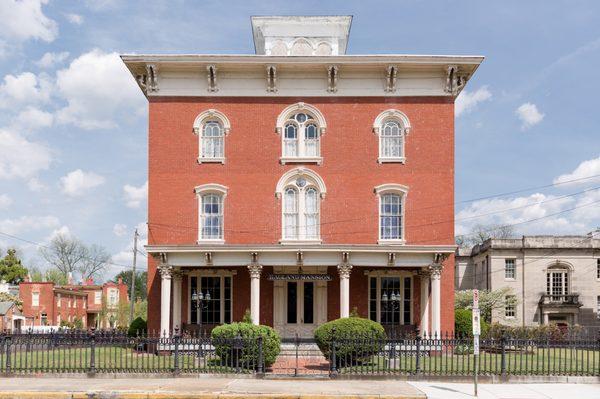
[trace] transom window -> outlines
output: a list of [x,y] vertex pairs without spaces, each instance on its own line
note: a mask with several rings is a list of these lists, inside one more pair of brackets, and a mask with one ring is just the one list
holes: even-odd
[[199,136],[199,149],[198,162],[202,163],[214,162],[225,163],[225,137],[230,129],[230,123],[227,117],[222,113],[214,109],[210,109],[203,112],[195,118],[193,127],[194,133]]
[[371,276],[369,279],[369,318],[380,323],[385,326],[395,326],[412,324],[412,278],[400,276],[379,276],[375,277]]
[[505,279],[515,279],[516,275],[516,270],[515,259],[505,259]]
[[405,162],[405,137],[410,130],[410,123],[407,117],[401,112],[397,110],[391,109],[381,113],[376,119],[373,126],[373,130],[379,137],[379,155],[378,160],[380,163],[387,162]]
[[288,172],[280,179],[277,188],[276,193],[282,200],[282,242],[289,241],[320,241],[320,202],[325,193],[325,185],[317,174],[307,169],[299,168]]
[[405,198],[408,191],[407,187],[397,184],[385,184],[374,188],[379,198],[379,241],[383,243],[391,242],[404,243],[404,216]]
[[190,324],[222,324],[231,322],[232,296],[232,276],[190,276],[190,288],[189,292],[190,314]]
[[225,186],[214,184],[205,184],[207,185],[197,186],[195,190],[198,196],[199,206],[199,228],[198,241],[209,242],[223,243],[224,237],[224,200],[227,190]]
[[281,161],[283,164],[297,162],[321,162],[320,151],[320,139],[325,129],[325,122],[323,117],[315,107],[302,103],[297,103],[286,108],[279,117],[277,123],[277,130],[282,136],[282,154]]

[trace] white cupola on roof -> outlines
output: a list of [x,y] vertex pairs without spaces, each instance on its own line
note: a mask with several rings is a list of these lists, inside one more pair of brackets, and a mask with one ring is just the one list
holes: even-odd
[[343,55],[346,51],[352,16],[257,16],[251,18],[256,55],[284,56],[314,56]]

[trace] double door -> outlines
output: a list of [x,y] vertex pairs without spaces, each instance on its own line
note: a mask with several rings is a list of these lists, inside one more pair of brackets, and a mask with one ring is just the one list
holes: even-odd
[[274,323],[275,327],[284,338],[292,338],[297,335],[302,338],[312,338],[315,328],[326,321],[327,287],[327,282],[323,281],[276,281],[274,285]]

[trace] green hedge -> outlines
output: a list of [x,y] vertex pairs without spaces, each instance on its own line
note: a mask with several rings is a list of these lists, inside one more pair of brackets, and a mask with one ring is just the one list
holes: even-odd
[[328,322],[318,327],[315,331],[315,340],[318,346],[326,358],[330,361],[332,356],[331,343],[335,338],[336,346],[336,363],[340,366],[363,363],[370,360],[372,356],[380,351],[385,346],[386,334],[384,328],[378,323],[367,319],[356,317],[350,317],[348,318],[343,318]]
[[140,316],[132,321],[128,329],[128,336],[133,337],[137,336],[138,334],[141,335],[145,334],[147,331],[147,322],[143,319]]
[[[455,309],[455,333],[459,336],[472,336],[472,311],[469,309]],[[488,323],[481,319],[480,324],[481,332],[481,336],[484,337],[486,336],[490,327]]]
[[[279,354],[281,340],[279,334],[272,328],[268,326],[240,322],[236,323],[227,324],[216,327],[212,330],[211,336],[217,355],[231,365],[235,365],[239,363],[240,366],[256,367],[258,364],[258,337],[262,335],[263,341],[263,356],[265,368],[272,365]],[[237,336],[241,337],[242,345],[242,349],[238,352],[233,349],[234,340]]]

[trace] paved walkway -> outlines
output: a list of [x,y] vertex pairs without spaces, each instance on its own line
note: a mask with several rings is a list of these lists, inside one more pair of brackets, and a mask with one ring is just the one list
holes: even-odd
[[[600,399],[600,384],[549,383],[512,383],[510,384],[479,384],[478,391],[478,399],[563,399],[567,398],[578,399]],[[428,399],[468,399],[473,398],[473,384],[460,383],[416,382],[410,382],[408,383],[426,394]]]
[[221,399],[263,398],[284,399],[326,399],[330,398],[341,399],[425,399],[425,395],[404,381],[375,381],[321,380],[313,381],[293,379],[279,380],[202,377],[191,378],[66,378],[34,378],[30,377],[16,378],[0,378],[0,398],[30,399],[37,398],[83,398],[87,399],[104,398],[116,399],[121,398],[133,399],[142,398],[182,398]]

